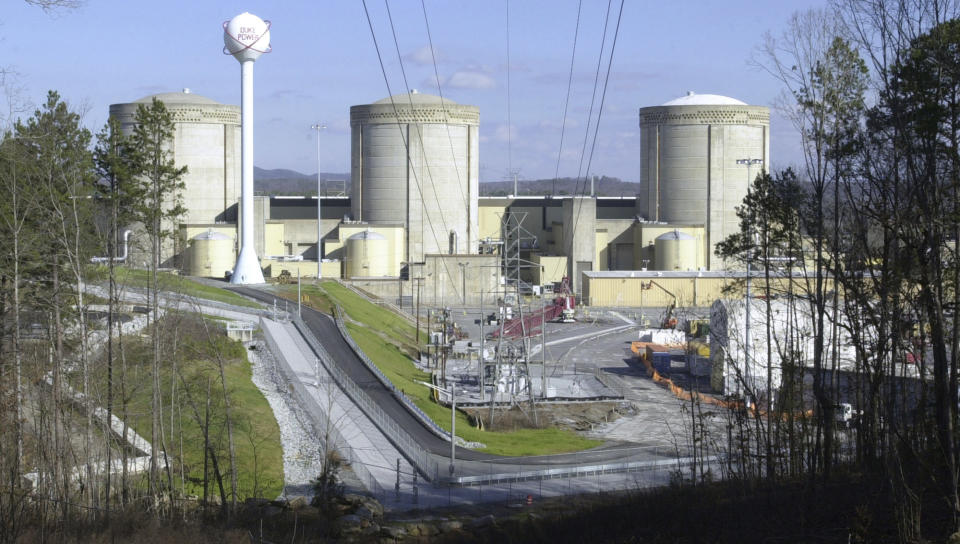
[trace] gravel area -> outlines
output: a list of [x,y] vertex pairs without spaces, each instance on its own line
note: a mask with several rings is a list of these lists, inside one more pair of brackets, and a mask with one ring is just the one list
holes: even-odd
[[[310,481],[321,472],[321,456],[319,444],[304,412],[291,397],[282,384],[282,380],[276,369],[274,357],[261,339],[245,344],[256,348],[247,350],[252,368],[252,380],[268,400],[279,426],[283,451],[285,484],[282,497],[304,496],[309,500],[313,495]],[[349,475],[344,474],[349,488]]]

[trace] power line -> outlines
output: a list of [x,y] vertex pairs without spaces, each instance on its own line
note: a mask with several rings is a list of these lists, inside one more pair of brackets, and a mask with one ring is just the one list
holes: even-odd
[[[456,151],[452,141],[452,137],[450,133],[449,118],[443,93],[438,68],[427,12],[425,5],[425,0],[421,0],[421,4],[431,55],[437,86],[438,93],[441,99],[441,107],[443,111],[445,120],[444,124],[446,131],[451,152],[451,157],[454,165],[454,169],[457,179],[457,186],[463,200],[468,218],[470,217],[470,201],[466,194],[469,194],[470,175],[467,176],[468,193],[464,194],[462,186],[462,181],[460,177],[460,171],[457,164]],[[468,154],[466,167],[468,172],[470,167],[470,158]],[[478,240],[480,232],[472,232],[473,236]],[[466,127],[468,139],[469,141],[469,126]],[[467,244],[469,250],[470,235],[468,237]],[[468,220],[467,227],[469,233],[470,228],[470,224]],[[479,219],[477,216],[478,228],[479,231]]]
[[568,84],[562,119],[562,123],[560,141],[555,174],[551,191],[551,196],[555,195],[556,191],[556,184],[559,173],[559,168],[562,154],[565,131],[565,123],[568,111],[569,102],[571,91],[575,56],[578,39],[580,21],[582,6],[582,0],[578,1],[578,8],[570,67],[568,80]]
[[[416,132],[420,146],[423,162],[434,198],[440,218],[440,222],[444,233],[448,233],[450,230],[445,220],[443,212],[443,208],[436,190],[436,185],[433,179],[429,161],[427,155],[422,151],[425,149],[423,139],[422,131],[418,129]],[[389,6],[389,0],[384,0],[385,5],[398,58],[405,87],[409,90],[409,85],[407,79],[402,56],[399,48],[397,36],[391,13]],[[421,245],[423,242],[423,235],[422,231],[425,208],[425,200],[423,196],[423,192],[416,173],[416,169],[413,169],[415,179],[417,182],[421,205]],[[456,285],[449,266],[445,260],[441,259],[446,273],[455,292],[456,292]],[[438,251],[441,246],[429,215],[426,216],[430,225],[431,234],[438,249]],[[407,95],[411,110],[411,112],[414,108],[412,95],[409,91]],[[393,112],[397,115],[396,105]],[[446,118],[443,123],[448,126]]]
[[506,79],[507,101],[507,115],[508,119],[507,128],[508,150],[508,170],[513,172],[512,161],[512,129],[511,106],[511,81],[510,74],[511,70],[510,63],[510,7],[509,0],[506,0]]
[[[598,135],[600,122],[605,101],[606,93],[612,68],[612,62],[617,42],[624,3],[624,0],[621,0],[617,21],[609,55],[607,71],[605,77],[593,138],[591,149],[587,165],[587,173],[591,165]],[[570,239],[569,243],[568,258],[572,258],[572,233],[575,232],[582,210],[582,206],[577,208],[572,227]],[[609,22],[609,9],[610,5],[608,1],[607,21],[604,26],[604,38],[606,34],[607,23]],[[602,47],[601,54],[598,60],[598,70],[597,74],[599,75],[599,69],[602,59]],[[579,194],[579,181],[575,188]],[[584,178],[584,188],[586,184],[586,175]],[[587,132],[589,133],[589,122]],[[580,172],[578,169],[578,179]],[[583,159],[581,155],[581,164]],[[586,145],[586,137],[584,143]]]
[[610,9],[613,0],[608,0],[608,3],[602,37],[600,53],[598,55],[598,61],[595,76],[594,86],[592,91],[590,108],[588,112],[588,116],[584,139],[582,147],[580,161],[578,166],[577,177],[574,188],[574,196],[580,194],[580,177],[582,173],[583,162],[586,155],[587,141],[589,140],[590,126],[592,122],[592,113],[594,108],[601,65],[602,65],[602,56],[606,41]]
[[[399,131],[409,160],[410,148],[408,138],[404,135],[393,93],[386,73],[385,66],[369,13],[366,0],[362,0],[363,5],[368,24],[375,47],[382,73],[396,121],[397,126]],[[411,169],[417,189],[422,204],[424,200],[422,188],[417,173],[417,169]],[[434,241],[438,248],[441,246],[437,239],[435,229],[430,215],[426,215]],[[445,271],[453,284],[453,277],[445,260],[441,259]],[[421,229],[424,215],[421,208]],[[409,245],[409,231],[406,236]],[[421,244],[422,242],[422,231],[421,233]],[[406,227],[409,229],[409,222]],[[407,256],[409,260],[409,252]]]

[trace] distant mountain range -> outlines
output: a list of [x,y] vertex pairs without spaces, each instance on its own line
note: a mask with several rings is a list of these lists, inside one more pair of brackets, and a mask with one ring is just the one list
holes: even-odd
[[[265,169],[254,167],[254,191],[262,194],[279,195],[315,195],[317,190],[317,174],[305,174],[287,169]],[[545,195],[554,194],[558,196],[589,193],[590,182],[571,178],[556,179],[520,180],[518,184],[519,195]],[[639,190],[639,184],[613,177],[597,176],[594,189],[597,196],[634,196]],[[349,194],[350,185],[348,173],[335,173],[321,172],[322,187],[326,194]],[[485,196],[505,196],[513,193],[513,181],[508,181],[480,182],[480,195]]]
[[[561,196],[575,194],[590,194],[590,180],[567,178],[555,179],[519,180],[517,184],[517,196],[534,195],[551,195]],[[597,176],[594,186],[596,196],[635,196],[639,190],[639,183],[624,181],[618,178],[605,176]],[[494,182],[481,182],[480,187],[480,194],[484,196],[504,196],[514,193],[513,181],[496,181]]]
[[[299,172],[287,169],[264,169],[254,166],[254,191],[261,194],[278,195],[315,195],[317,191],[317,174],[303,174]],[[320,172],[322,188],[329,194],[335,194],[343,192],[349,195],[349,174]]]

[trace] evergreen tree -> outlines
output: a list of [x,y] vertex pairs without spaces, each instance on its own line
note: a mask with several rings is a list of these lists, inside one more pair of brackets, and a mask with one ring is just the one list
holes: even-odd
[[168,489],[172,489],[172,476],[166,453],[167,449],[161,425],[162,410],[160,385],[161,343],[161,333],[157,320],[159,313],[159,295],[158,274],[166,243],[174,239],[178,220],[185,212],[182,200],[184,185],[182,179],[186,172],[186,167],[177,167],[172,156],[174,129],[172,115],[161,101],[155,98],[149,106],[141,104],[136,112],[131,155],[140,187],[136,192],[141,195],[136,210],[138,218],[143,224],[151,243],[150,283],[149,288],[152,301],[152,354],[153,362],[151,439],[152,443],[150,467],[150,490],[158,508],[160,491],[158,472],[160,467],[157,455],[158,447],[164,451],[164,466],[167,477]]

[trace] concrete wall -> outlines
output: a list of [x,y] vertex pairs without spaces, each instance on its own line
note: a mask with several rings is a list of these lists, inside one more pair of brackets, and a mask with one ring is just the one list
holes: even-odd
[[[271,259],[261,259],[261,265],[264,271],[265,278],[275,278],[284,270],[288,270],[295,279],[299,271],[301,279],[309,278],[312,280],[316,278],[317,274],[317,263],[314,261],[279,261]],[[321,263],[321,273],[324,279],[337,279],[341,278],[341,262],[337,261],[328,261]]]
[[596,199],[589,197],[574,197],[563,201],[563,244],[566,250],[561,252],[569,257],[568,266],[568,274],[573,280],[573,288],[575,293],[581,293],[581,274],[586,268],[593,269],[596,265]]
[[[721,298],[735,298],[744,296],[745,272],[679,272],[633,271],[629,272],[592,272],[583,274],[583,303],[588,306],[605,307],[667,307],[674,301],[667,291],[676,296],[678,307],[706,307]],[[807,279],[799,276],[792,278],[779,277],[771,278],[771,291],[780,294],[789,292],[805,293]],[[755,275],[753,281],[754,294],[759,295],[764,289],[764,279]]]
[[372,104],[351,107],[352,147],[351,153],[352,211],[354,219],[372,223],[401,223],[408,229],[401,260],[418,263],[427,253],[450,253],[452,239],[457,253],[476,253],[479,226],[477,201],[478,187],[479,114],[477,108],[458,104],[429,95],[410,93]]
[[[286,197],[280,196],[270,198],[270,219],[283,221],[285,225],[284,254],[301,255],[306,259],[317,260],[317,242],[318,236],[316,216],[316,197]],[[343,219],[350,214],[350,199],[343,197],[323,197],[321,204],[322,222],[321,240],[333,235]],[[322,253],[322,258],[327,258],[326,253]]]
[[[739,229],[736,208],[747,194],[747,168],[735,162],[743,158],[762,159],[764,165],[769,166],[769,109],[765,107],[741,105],[679,105],[642,108],[640,112],[641,142],[641,193],[646,205],[644,216],[649,220],[685,224],[702,224],[706,226],[706,262],[711,270],[722,268],[722,261],[713,255],[713,249],[718,242]],[[761,168],[757,165],[749,173],[754,178]]]
[[567,272],[567,257],[563,256],[553,256],[535,255],[530,258],[535,263],[539,264],[544,267],[542,277],[540,268],[536,267],[532,269],[533,281],[534,285],[543,285],[558,282],[560,282]]
[[[633,270],[635,260],[633,246],[634,242],[633,229],[636,222],[635,218],[631,217],[627,219],[597,219],[597,225],[598,235],[597,260],[594,270]],[[606,234],[601,242],[599,233],[602,229]],[[605,247],[598,247],[602,243]]]
[[423,286],[420,294],[422,303],[437,306],[479,305],[481,293],[485,304],[492,304],[496,299],[496,293],[499,283],[499,257],[492,255],[447,255],[438,254],[425,256],[425,265],[416,267],[410,273],[410,278],[423,277]]

